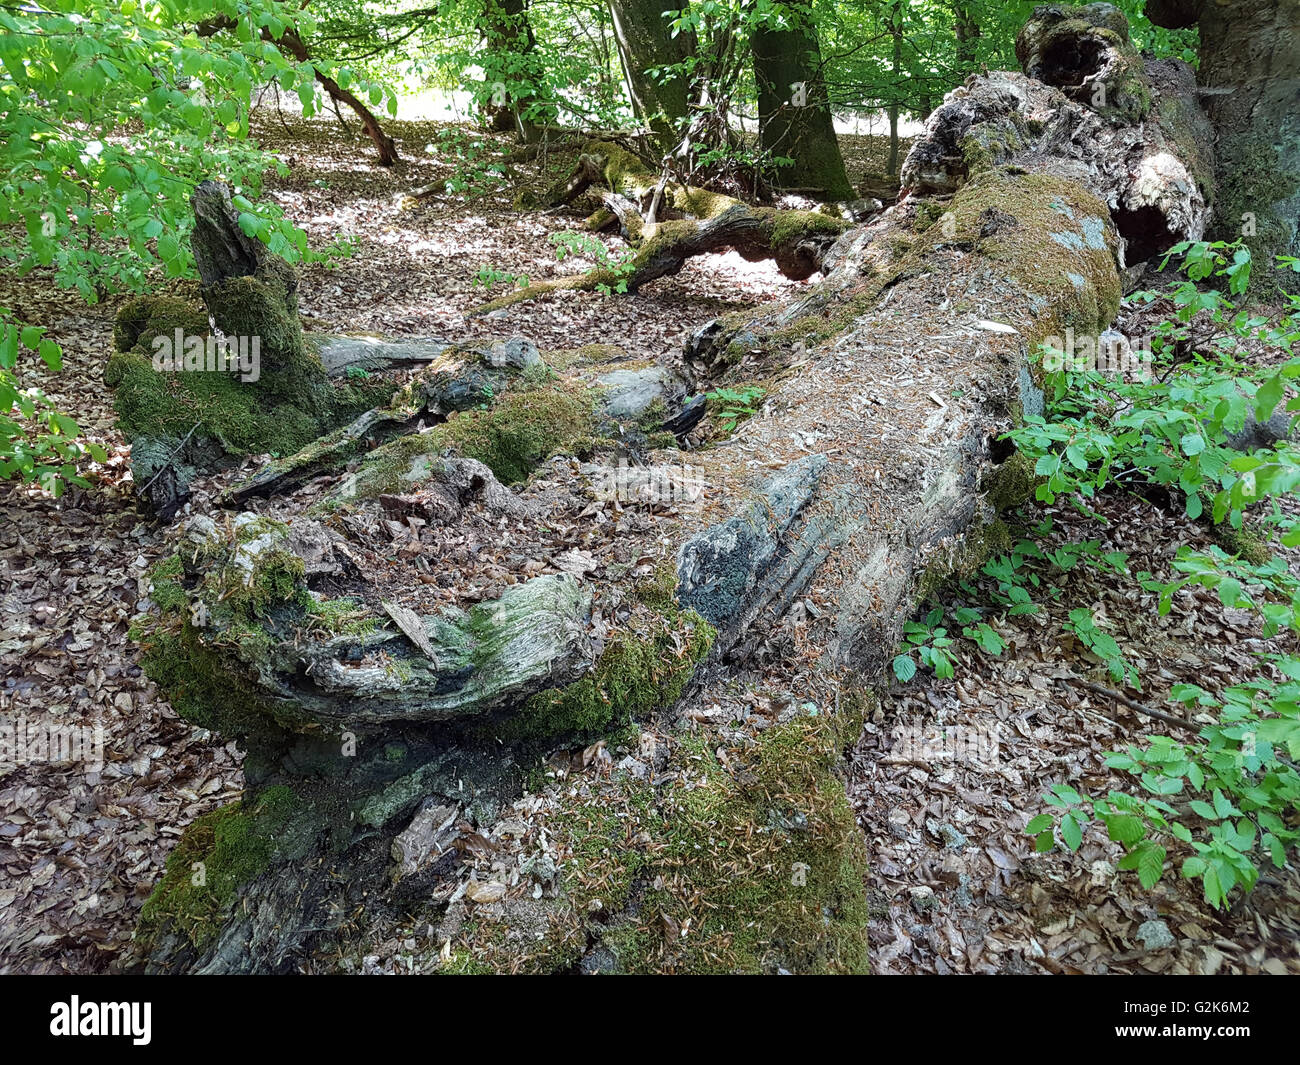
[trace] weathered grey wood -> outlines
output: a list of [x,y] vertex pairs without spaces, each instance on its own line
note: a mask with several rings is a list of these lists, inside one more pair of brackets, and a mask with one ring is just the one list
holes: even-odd
[[[696,611],[718,631],[696,696],[704,704],[735,679],[728,666],[777,632],[798,603],[803,656],[822,670],[849,670],[869,681],[884,671],[922,588],[980,559],[1015,467],[994,444],[1025,413],[1042,407],[1028,355],[1060,322],[1096,335],[1108,326],[1118,307],[1127,215],[1138,204],[1159,209],[1167,237],[1197,237],[1207,198],[1189,160],[1203,146],[1169,135],[1163,105],[1145,116],[1095,112],[1085,103],[1021,74],[975,77],[932,115],[904,168],[905,197],[875,221],[842,237],[824,256],[826,280],[796,301],[727,317],[698,331],[687,353],[701,390],[743,356],[763,368],[788,367],[760,415],[743,422],[728,440],[691,456],[705,487],[704,502],[629,523],[622,546],[631,560],[670,544],[675,550],[678,604]],[[539,576],[514,585],[495,603],[421,618],[436,664],[390,623],[364,634],[303,632],[295,617],[269,618],[265,641],[223,652],[227,668],[277,706],[287,706],[330,734],[346,729],[410,747],[409,772],[386,770],[378,753],[333,788],[345,798],[354,836],[316,871],[294,851],[249,885],[215,946],[198,956],[160,948],[150,964],[170,970],[259,971],[281,967],[312,939],[312,917],[343,905],[339,881],[372,886],[371,906],[396,898],[381,876],[394,839],[423,803],[459,807],[464,780],[495,796],[505,789],[510,750],[471,730],[536,693],[591,674],[602,633],[587,616],[623,600],[618,580],[594,577],[579,558],[582,575]],[[303,735],[250,750],[251,772],[268,781],[309,763]],[[1144,161],[1161,137],[1168,160],[1156,178]],[[261,530],[261,552],[286,546],[290,534]],[[983,150],[960,153],[960,168],[948,159],[963,140]],[[1193,91],[1163,66],[1150,75]],[[576,469],[595,487],[595,467]],[[247,545],[227,545],[231,564]],[[324,830],[307,818],[302,834]],[[319,841],[301,853],[323,854]]]
[[230,187],[223,182],[205,180],[198,185],[190,197],[195,219],[191,240],[196,269],[203,285],[209,286],[234,277],[254,276],[266,255],[265,246],[255,239],[246,235],[238,225],[238,212],[233,205]]
[[377,372],[390,369],[416,367],[434,362],[451,346],[448,342],[435,338],[417,338],[394,340],[365,335],[309,334],[306,340],[316,351],[327,373],[332,377],[344,376],[353,369]]

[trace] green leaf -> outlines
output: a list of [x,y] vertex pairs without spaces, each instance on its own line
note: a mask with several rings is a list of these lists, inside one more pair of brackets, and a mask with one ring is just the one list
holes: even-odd
[[914,677],[917,671],[917,666],[914,660],[908,655],[899,655],[894,658],[892,663],[894,675],[901,683],[906,683]]
[[1145,823],[1137,816],[1126,814],[1108,816],[1105,820],[1109,839],[1126,844],[1132,844],[1143,838],[1146,833]]
[[1272,416],[1274,410],[1285,394],[1285,380],[1280,374],[1274,376],[1258,389],[1255,396],[1256,408],[1256,417],[1261,422],[1267,422]]
[[1151,890],[1162,876],[1166,854],[1165,847],[1153,844],[1143,850],[1138,866],[1139,880],[1145,890]]
[[1082,830],[1073,812],[1070,812],[1062,820],[1061,825],[1062,839],[1071,852],[1077,851],[1082,841]]

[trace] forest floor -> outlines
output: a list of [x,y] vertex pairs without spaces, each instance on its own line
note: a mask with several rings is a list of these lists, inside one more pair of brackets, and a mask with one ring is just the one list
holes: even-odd
[[[1079,853],[1036,855],[1021,826],[1042,809],[1041,795],[1051,783],[1081,779],[1093,792],[1121,784],[1102,765],[1102,752],[1142,736],[1146,723],[1121,706],[1054,681],[1069,672],[1103,679],[1096,660],[1061,633],[1067,611],[1083,605],[1114,636],[1144,679],[1143,700],[1155,706],[1180,679],[1218,689],[1242,675],[1261,635],[1251,617],[1208,596],[1185,592],[1167,618],[1157,617],[1152,596],[1127,578],[1108,583],[1082,568],[1052,579],[1060,594],[1039,613],[998,624],[1011,649],[994,659],[962,643],[954,682],[920,675],[907,685],[892,684],[846,765],[849,792],[868,843],[874,972],[1300,972],[1300,872],[1269,871],[1254,893],[1219,914],[1207,909],[1195,886],[1167,875],[1152,893],[1115,869],[1120,848],[1091,829]],[[118,299],[88,307],[38,274],[22,279],[0,272],[0,305],[48,329],[66,353],[63,372],[32,376],[110,455],[88,490],[74,490],[58,501],[10,483],[0,487],[0,709],[11,719],[104,727],[103,769],[35,763],[0,768],[0,972],[106,972],[125,956],[138,913],[177,838],[194,818],[239,796],[240,752],[179,719],[140,670],[126,631],[146,591],[144,572],[167,548],[167,531],[138,510],[130,490],[129,462],[102,379]],[[522,333],[543,349],[612,342],[638,358],[675,359],[688,332],[725,311],[790,297],[805,285],[784,280],[771,263],[749,264],[733,254],[702,257],[631,298],[567,292],[482,319],[465,313],[506,288],[473,284],[482,266],[541,280],[591,265],[557,260],[549,236],[580,228],[580,217],[511,208],[515,187],[481,196],[449,193],[403,202],[408,189],[458,177],[451,156],[477,138],[440,123],[391,123],[406,162],[393,172],[374,165],[367,143],[329,123],[263,116],[259,136],[291,162],[290,176],[268,180],[268,192],[322,247],[341,231],[361,238],[355,257],[302,271],[301,308],[308,329],[446,338]],[[1104,537],[1103,549],[1129,551],[1133,568],[1164,574],[1177,543],[1205,541],[1205,531],[1145,501],[1112,497],[1100,506],[1112,523],[1103,531],[1060,509],[1029,512],[1027,521],[1054,520],[1045,545]],[[984,738],[978,757],[936,758],[907,740],[939,728]],[[851,177],[882,169],[881,139],[844,137]],[[517,180],[538,189],[568,169],[572,156],[558,149],[541,166],[518,167]],[[212,496],[200,489],[191,506],[208,510]]]

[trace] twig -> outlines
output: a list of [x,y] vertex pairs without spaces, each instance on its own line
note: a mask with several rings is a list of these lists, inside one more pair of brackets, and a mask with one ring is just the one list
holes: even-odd
[[1057,677],[1055,681],[1080,687],[1112,699],[1139,713],[1165,723],[1181,727],[1198,733],[1202,726],[1188,720],[1156,710],[1132,699],[1120,692],[1088,681],[1073,677]]
[[185,445],[193,434],[201,424],[201,419],[191,429],[170,454],[154,475],[139,491],[142,495],[161,474],[165,470],[171,466],[172,461]]

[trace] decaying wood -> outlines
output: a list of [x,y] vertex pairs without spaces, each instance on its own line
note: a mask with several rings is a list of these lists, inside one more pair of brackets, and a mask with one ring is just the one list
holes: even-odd
[[793,280],[805,280],[820,270],[824,256],[848,224],[836,214],[752,206],[726,195],[669,181],[667,170],[657,173],[617,143],[589,142],[570,175],[556,184],[543,199],[551,207],[569,203],[588,192],[619,221],[621,234],[633,249],[632,259],[626,270],[601,267],[582,274],[547,282],[535,282],[480,307],[473,313],[485,313],[557,291],[581,291],[609,287],[632,293],[658,278],[676,273],[690,257],[732,249],[749,261],[774,260],[783,275]]
[[[149,968],[209,972],[286,969],[351,898],[379,905],[391,843],[424,805],[459,808],[466,779],[484,795],[509,790],[510,748],[473,731],[474,723],[507,723],[531,695],[592,675],[607,628],[596,620],[624,609],[629,585],[618,559],[662,559],[675,578],[675,609],[692,610],[716,632],[694,696],[705,706],[771,641],[790,639],[814,668],[876,679],[886,667],[922,589],[979,563],[996,537],[999,508],[1022,500],[1032,479],[996,442],[1024,414],[1043,410],[1028,355],[1064,327],[1096,336],[1118,310],[1122,268],[1145,250],[1200,237],[1209,198],[1197,128],[1169,117],[1195,90],[1185,67],[1137,61],[1130,51],[1100,57],[1099,69],[1162,88],[1153,108],[1091,107],[1091,95],[1009,72],[974,77],[932,114],[903,167],[904,196],[875,220],[835,238],[841,226],[805,233],[781,253],[788,269],[826,272],[823,282],[792,303],[728,316],[697,331],[686,352],[699,386],[760,376],[772,385],[763,411],[718,445],[689,455],[702,491],[690,504],[646,508],[614,538],[593,533],[581,552],[562,539],[564,499],[596,493],[608,466],[559,460],[546,473],[570,491],[529,494],[528,535],[544,540],[560,572],[516,580],[501,597],[464,611],[406,608],[394,628],[386,597],[370,594],[370,631],[317,632],[304,625],[301,605],[267,617],[265,639],[232,647],[219,634],[189,633],[279,716],[268,738],[247,727],[251,771],[262,780],[302,779],[312,795],[329,786],[349,805],[351,825],[325,849],[325,826],[313,819],[291,838],[309,841],[247,885],[215,944],[196,951],[174,938],[154,937]],[[642,228],[638,281],[667,272],[689,255],[726,246],[777,254],[776,219],[733,201],[692,218]],[[259,572],[257,559],[282,559],[299,536],[319,536],[304,521],[268,531],[250,514],[231,532],[191,526],[192,554],[220,572]],[[350,765],[330,751],[335,778],[295,777],[311,746],[341,732],[365,735],[370,760]],[[663,412],[669,424],[699,416],[681,392]],[[382,763],[382,752],[400,744],[409,755],[400,774]],[[612,368],[579,366],[559,386],[572,387]],[[667,202],[685,214],[693,193],[667,188]],[[386,500],[353,500],[358,514],[383,513]],[[469,580],[448,559],[439,561],[452,583]],[[635,188],[612,190],[639,204]],[[1133,80],[1118,86],[1140,102]],[[427,635],[432,658],[411,633]]]

